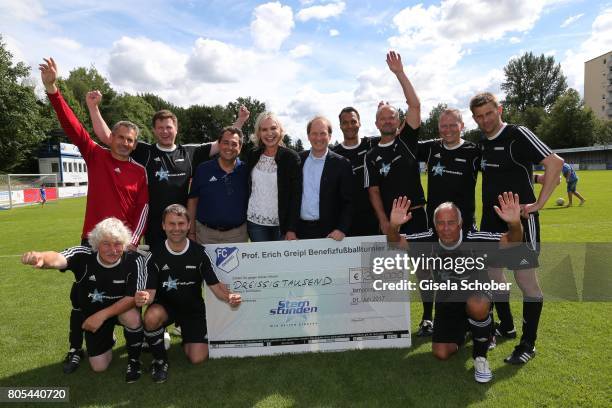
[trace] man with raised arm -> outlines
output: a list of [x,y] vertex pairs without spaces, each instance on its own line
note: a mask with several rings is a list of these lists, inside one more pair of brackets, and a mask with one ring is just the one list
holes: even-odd
[[[508,226],[490,209],[500,192],[512,190],[521,196],[521,211],[524,234],[523,240],[525,244],[495,268],[488,270],[491,277],[499,282],[507,282],[503,270],[504,265],[515,272],[515,279],[523,294],[523,323],[521,341],[504,361],[511,364],[524,364],[535,356],[535,345],[543,301],[543,295],[536,276],[536,270],[538,266],[540,231],[538,211],[543,207],[558,183],[564,160],[549,149],[533,132],[523,126],[507,124],[502,121],[502,107],[492,93],[484,92],[473,97],[469,103],[474,119],[484,136],[479,145],[481,150],[482,192],[483,211],[480,229],[484,231],[505,232]],[[509,292],[496,294],[495,305],[500,321],[495,334],[510,338],[516,338],[516,333],[509,304]],[[533,167],[536,163],[546,168],[542,178],[542,188],[537,199],[533,190]]]
[[167,237],[164,245],[153,250],[148,269],[151,277],[151,286],[156,288],[155,298],[150,297],[148,292],[140,292],[145,296],[136,298],[136,305],[141,306],[150,304],[144,316],[145,333],[153,358],[151,374],[155,383],[164,383],[168,376],[168,358],[163,339],[164,328],[173,323],[180,323],[182,331],[182,341],[183,349],[190,362],[194,364],[202,363],[208,356],[208,343],[205,305],[202,292],[204,282],[217,297],[233,307],[241,303],[241,294],[230,293],[224,284],[220,283],[213,270],[211,261],[203,246],[187,238],[191,221],[185,207],[178,204],[172,204],[165,209],[162,215],[162,225]]
[[[161,215],[167,206],[175,203],[187,205],[187,200],[190,180],[194,175],[199,163],[218,153],[218,142],[199,144],[175,144],[178,131],[178,121],[176,115],[168,110],[160,110],[152,117],[152,128],[156,141],[155,145],[140,141],[130,156],[137,162],[143,165],[147,170],[149,185],[149,204],[148,227],[145,236],[146,243],[152,247],[162,245],[166,237],[162,228]],[[106,144],[110,143],[111,132],[102,117],[98,107],[103,95],[98,91],[92,91],[87,94],[87,103],[95,133],[102,142]],[[234,126],[240,129],[249,116],[249,111],[245,106],[241,106],[237,120]]]
[[[400,122],[398,109],[388,104],[381,103],[376,114],[376,125],[381,135],[380,142],[367,153],[364,185],[368,188],[370,200],[376,214],[382,234],[386,234],[389,224],[388,216],[391,210],[394,198],[406,195],[411,201],[412,219],[401,227],[403,233],[417,233],[425,231],[429,228],[425,206],[425,197],[420,178],[420,170],[417,158],[418,142],[418,135],[421,123],[420,102],[412,85],[405,73],[401,57],[398,53],[391,51],[387,54],[386,61],[389,69],[397,78],[402,88],[408,107],[404,123]],[[433,315],[433,291],[422,290],[423,312],[418,332],[419,337],[432,335]]]
[[[85,215],[80,244],[88,246],[88,234],[99,222],[109,217],[114,217],[122,221],[133,232],[128,244],[131,249],[135,249],[146,227],[148,208],[147,174],[143,166],[130,159],[130,154],[135,148],[139,130],[135,124],[127,121],[121,121],[114,125],[108,143],[110,149],[104,148],[95,143],[63,98],[56,85],[57,75],[57,66],[53,58],[49,58],[39,65],[42,80],[48,96],[63,129],[68,137],[78,148],[87,165],[88,181],[88,191]],[[70,373],[79,368],[83,334],[81,330],[82,317],[80,306],[74,302],[75,296],[71,293],[73,308],[70,319],[70,350],[66,356],[63,369],[65,373]]]
[[133,233],[117,218],[107,218],[96,225],[88,234],[88,241],[91,247],[83,246],[72,247],[61,252],[27,252],[22,257],[22,263],[45,269],[71,270],[75,275],[77,303],[81,306],[85,319],[82,323],[90,366],[94,372],[106,371],[112,359],[112,349],[115,343],[113,336],[114,327],[118,324],[123,325],[128,357],[128,365],[125,378],[128,383],[136,382],[141,374],[140,353],[143,340],[143,330],[140,312],[136,307],[134,298],[137,293],[146,293],[147,277],[147,258],[136,252],[127,251]]
[[446,360],[456,353],[465,340],[465,335],[468,327],[472,334],[473,343],[474,377],[478,383],[487,383],[493,378],[486,358],[494,327],[491,309],[492,294],[483,284],[491,284],[486,269],[487,259],[499,247],[522,240],[522,230],[520,215],[519,196],[510,192],[505,192],[498,196],[499,206],[494,206],[494,212],[507,224],[508,230],[505,234],[479,232],[473,229],[463,234],[461,212],[457,206],[450,202],[441,203],[434,211],[434,222],[435,230],[429,230],[427,234],[400,235],[399,231],[402,225],[410,221],[412,215],[409,210],[411,203],[405,196],[394,200],[387,237],[389,242],[398,243],[414,252],[443,260],[443,262],[435,263],[432,272],[435,282],[447,285],[437,291],[435,305],[436,309],[432,343],[433,356],[441,360]]

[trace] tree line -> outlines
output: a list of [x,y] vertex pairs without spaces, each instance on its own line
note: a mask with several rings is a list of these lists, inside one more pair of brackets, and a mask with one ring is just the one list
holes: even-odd
[[[523,125],[534,131],[549,147],[556,149],[591,146],[597,144],[612,144],[612,121],[599,119],[590,108],[585,106],[577,90],[567,87],[567,81],[559,63],[555,63],[554,57],[542,55],[538,56],[529,51],[521,56],[511,59],[504,68],[505,80],[500,87],[506,92],[505,100],[501,101],[503,108],[503,121]],[[448,106],[445,104],[437,104],[423,123],[421,137],[425,139],[437,137],[438,127],[438,115]],[[481,132],[475,129],[464,132],[464,138],[477,142],[481,137]]]
[[[577,91],[567,87],[566,78],[552,56],[536,56],[530,52],[511,60],[504,69],[506,79],[501,88],[506,92],[504,104],[504,120],[524,125],[535,131],[540,138],[552,148],[582,147],[597,144],[612,143],[612,121],[599,120],[589,108],[585,107]],[[243,127],[244,135],[253,134],[254,121],[258,114],[266,110],[265,104],[251,97],[239,98],[223,106],[192,105],[186,108],[175,105],[152,93],[132,95],[115,91],[107,80],[93,67],[81,67],[71,70],[67,78],[60,79],[58,85],[64,97],[86,129],[93,135],[92,127],[85,101],[87,91],[99,89],[103,95],[100,110],[107,123],[112,124],[120,120],[130,120],[141,128],[141,140],[154,141],[150,121],[154,113],[161,109],[169,109],[177,115],[179,123],[178,143],[199,143],[211,141],[218,135],[223,127],[234,122],[239,106],[245,104],[252,114]],[[44,140],[50,143],[68,142],[60,127],[50,103],[45,99],[41,100],[36,97],[29,67],[21,62],[14,63],[0,36],[0,172],[38,172],[37,159],[38,150]],[[447,107],[439,103],[422,123],[421,139],[438,138],[438,114]],[[304,148],[301,139],[284,135],[284,145],[301,152]],[[465,139],[476,141],[481,137],[479,130],[465,131]],[[252,143],[247,140],[244,152]]]

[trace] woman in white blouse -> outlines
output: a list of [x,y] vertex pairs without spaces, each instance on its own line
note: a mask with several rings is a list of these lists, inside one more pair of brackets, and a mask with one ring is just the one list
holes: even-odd
[[295,233],[299,216],[302,186],[299,154],[281,144],[284,133],[282,126],[277,117],[271,112],[263,112],[257,118],[255,124],[255,133],[250,137],[255,147],[247,155],[247,164],[250,171],[250,195],[247,213],[247,227],[250,239],[252,242],[286,239],[296,239]]

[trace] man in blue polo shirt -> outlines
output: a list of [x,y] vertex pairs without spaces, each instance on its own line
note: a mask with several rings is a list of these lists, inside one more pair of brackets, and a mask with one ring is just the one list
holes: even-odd
[[205,162],[199,165],[192,181],[188,202],[188,211],[191,219],[197,220],[192,225],[188,237],[202,244],[247,242],[246,215],[249,195],[248,188],[248,167],[238,159],[243,143],[243,135],[240,129],[233,127],[225,127],[218,140],[219,148],[219,159]]

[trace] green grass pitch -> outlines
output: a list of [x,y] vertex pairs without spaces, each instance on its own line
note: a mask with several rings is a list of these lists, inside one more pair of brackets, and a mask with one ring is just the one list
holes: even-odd
[[[508,366],[501,360],[513,350],[514,341],[501,342],[488,356],[495,377],[491,383],[484,385],[474,383],[470,343],[448,362],[439,362],[432,357],[430,341],[414,338],[413,348],[307,354],[209,361],[200,366],[189,366],[175,338],[170,353],[170,379],[165,385],[153,384],[146,373],[138,383],[128,385],[123,382],[126,356],[122,335],[117,331],[119,339],[110,368],[106,373],[94,374],[85,362],[73,375],[63,375],[60,362],[67,348],[68,319],[70,308],[69,296],[72,274],[48,270],[35,270],[20,264],[18,255],[28,250],[60,250],[79,243],[85,199],[80,198],[48,203],[44,208],[36,206],[0,211],[0,309],[3,315],[0,330],[0,387],[33,386],[64,386],[70,388],[70,405],[83,406],[275,406],[434,406],[447,407],[470,406],[496,407],[549,406],[612,406],[612,353],[610,349],[612,305],[606,302],[549,301],[545,303],[540,326],[536,358],[523,367]],[[541,211],[542,242],[612,242],[612,171],[581,171],[578,187],[588,200],[585,206],[561,209],[554,205],[554,199],[566,196],[563,181],[554,193],[547,207]],[[421,311],[419,302],[412,302],[412,329],[416,328]],[[520,328],[521,302],[512,303],[516,326]],[[147,368],[150,356],[145,354],[143,360]]]

